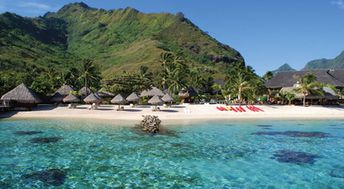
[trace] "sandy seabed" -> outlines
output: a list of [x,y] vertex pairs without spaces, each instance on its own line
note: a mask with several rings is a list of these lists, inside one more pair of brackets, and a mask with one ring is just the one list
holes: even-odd
[[101,105],[98,110],[89,110],[87,105],[80,105],[75,109],[69,109],[66,107],[55,107],[51,105],[40,105],[32,111],[24,111],[0,113],[0,118],[47,118],[70,119],[108,120],[116,120],[116,122],[137,122],[142,120],[142,115],[156,115],[163,121],[166,123],[184,123],[201,121],[216,120],[269,120],[273,119],[284,120],[330,120],[337,119],[344,120],[344,106],[332,106],[328,107],[320,106],[312,106],[308,107],[296,106],[288,106],[268,105],[256,106],[265,111],[263,112],[253,112],[249,110],[244,106],[246,112],[221,111],[217,110],[216,106],[226,106],[224,105],[176,105],[168,108],[160,107],[161,111],[152,111],[151,106],[138,106],[134,107],[124,106],[124,111],[117,111],[117,105]]

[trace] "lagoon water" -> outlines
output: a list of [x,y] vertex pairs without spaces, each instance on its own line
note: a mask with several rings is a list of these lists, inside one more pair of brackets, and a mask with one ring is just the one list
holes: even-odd
[[86,121],[31,120],[8,120],[0,120],[0,188],[143,188],[303,188],[344,188],[344,121],[257,121],[239,122],[223,121],[196,123],[185,125],[168,125],[168,134],[151,136],[139,132],[131,127],[123,126],[113,126],[117,123],[106,123]]

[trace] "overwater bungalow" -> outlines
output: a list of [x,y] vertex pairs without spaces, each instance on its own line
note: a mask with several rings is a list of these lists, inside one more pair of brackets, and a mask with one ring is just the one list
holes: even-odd
[[34,92],[30,89],[23,83],[21,84],[2,96],[1,99],[2,100],[4,104],[8,104],[10,106],[15,108],[19,107],[26,108],[30,110],[31,110],[31,108],[35,106],[42,101],[35,92]]

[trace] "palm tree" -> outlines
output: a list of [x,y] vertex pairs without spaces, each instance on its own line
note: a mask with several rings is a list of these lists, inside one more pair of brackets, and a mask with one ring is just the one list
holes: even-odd
[[309,94],[323,95],[323,93],[321,89],[322,88],[322,84],[318,82],[315,81],[317,80],[316,76],[310,73],[308,73],[302,77],[298,77],[297,88],[294,90],[297,92],[302,93],[303,97],[303,106],[306,106],[306,96],[311,95]]
[[98,87],[95,85],[99,85],[100,79],[101,79],[100,74],[100,73],[93,63],[90,59],[84,59],[81,67],[80,70],[79,80],[83,80],[84,82],[84,87],[87,88],[88,88],[89,85],[93,85],[94,87]]
[[288,101],[288,105],[291,105],[291,103],[295,98],[295,94],[294,94],[290,92],[286,92],[285,95],[285,97]]
[[169,52],[165,53],[162,53],[161,56],[160,63],[161,61],[163,67],[162,78],[162,84],[164,89],[169,89],[172,93],[176,94],[178,92],[184,87],[186,87],[186,80],[188,72],[188,68],[184,61],[181,57],[175,55]]
[[249,82],[245,74],[243,73],[238,72],[237,77],[234,78],[236,78],[233,82],[231,87],[233,87],[233,91],[237,94],[239,105],[241,105],[242,101],[242,95],[246,92],[252,89],[252,87]]

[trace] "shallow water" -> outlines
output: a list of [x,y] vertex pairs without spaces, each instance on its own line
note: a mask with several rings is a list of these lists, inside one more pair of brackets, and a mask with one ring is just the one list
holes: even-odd
[[151,136],[142,134],[130,127],[112,126],[116,123],[107,123],[83,121],[31,120],[1,120],[0,125],[0,188],[78,188],[344,188],[344,121],[262,121],[236,122],[224,121],[197,123],[190,125],[180,125],[168,126],[172,134]]

